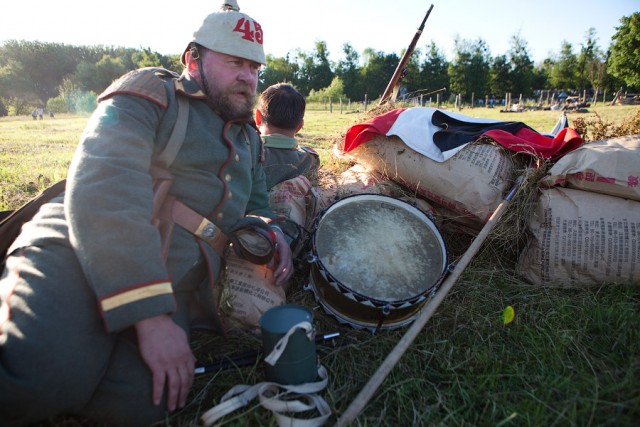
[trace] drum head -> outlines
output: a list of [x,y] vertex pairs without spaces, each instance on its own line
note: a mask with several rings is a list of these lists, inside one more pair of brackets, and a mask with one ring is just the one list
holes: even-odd
[[342,199],[330,206],[316,222],[313,239],[313,250],[319,266],[331,281],[336,283],[345,291],[376,304],[393,304],[417,300],[440,283],[446,269],[446,252],[444,242],[435,225],[423,212],[403,201],[387,196],[372,194],[359,194]]

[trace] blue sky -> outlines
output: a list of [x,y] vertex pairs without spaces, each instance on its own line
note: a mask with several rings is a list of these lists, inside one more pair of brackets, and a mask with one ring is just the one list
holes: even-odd
[[[526,41],[530,55],[536,62],[559,52],[563,40],[572,44],[574,53],[579,51],[589,27],[595,28],[599,47],[606,51],[621,17],[640,11],[640,0],[539,0],[535,1],[513,0],[341,0],[306,1],[302,0],[238,0],[241,10],[250,15],[262,25],[265,33],[265,51],[276,56],[283,56],[298,49],[308,52],[313,50],[315,41],[326,41],[332,61],[340,59],[343,43],[348,42],[360,53],[366,48],[398,54],[408,46],[430,5],[434,6],[417,47],[424,48],[432,40],[450,60],[456,38],[474,41],[481,37],[487,44],[493,56],[508,53],[512,36],[517,35]],[[0,42],[10,39],[43,41],[79,45],[100,45],[150,48],[163,54],[179,54],[208,12],[218,9],[220,2],[213,0],[193,0],[189,2],[141,2],[134,0],[113,0],[98,2],[79,0],[19,1],[3,1],[0,7]]]

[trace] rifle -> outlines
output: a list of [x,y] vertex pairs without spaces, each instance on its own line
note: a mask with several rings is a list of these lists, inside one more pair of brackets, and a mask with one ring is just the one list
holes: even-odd
[[385,91],[378,104],[378,107],[388,100],[395,102],[400,86],[400,82],[404,77],[406,73],[406,65],[411,56],[419,38],[420,38],[426,22],[433,8],[433,4],[431,4],[420,26],[417,30],[408,48],[401,59]]

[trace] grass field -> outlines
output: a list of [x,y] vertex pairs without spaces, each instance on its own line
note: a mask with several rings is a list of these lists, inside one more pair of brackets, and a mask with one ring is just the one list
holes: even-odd
[[[514,254],[504,248],[502,240],[489,239],[423,330],[352,425],[363,426],[637,426],[640,419],[640,288],[609,285],[593,288],[560,289],[535,287],[521,280],[514,272]],[[0,149],[1,209],[15,208],[56,179],[63,178],[87,117],[62,115],[41,121],[11,117],[0,118]],[[309,277],[301,270],[288,295],[290,301],[311,307],[318,332],[341,332],[341,338],[318,346],[319,359],[329,372],[329,386],[323,393],[333,412],[328,424],[333,423],[347,408],[405,331],[382,331],[375,335],[339,325],[332,317],[325,314],[309,292],[302,289]],[[261,363],[247,367],[235,368],[198,376],[188,406],[165,421],[166,426],[197,426],[199,417],[236,384],[254,384],[264,380]],[[338,167],[332,157],[332,146],[350,126],[366,116],[358,113],[345,114],[309,109],[300,141],[319,150],[326,168]],[[194,349],[201,364],[229,353],[258,348],[260,339],[250,334],[234,336],[226,342],[216,335],[200,332],[194,335]],[[550,131],[558,118],[559,112],[502,113],[488,109],[461,110],[469,116],[522,121],[541,132]],[[223,426],[276,426],[273,416],[255,401],[224,418]],[[606,121],[617,122],[637,113],[640,107],[605,107],[590,109]],[[94,427],[89,421],[60,416],[38,426]],[[515,309],[514,321],[504,324],[502,314],[508,305]],[[568,118],[587,117],[592,113],[572,114]]]

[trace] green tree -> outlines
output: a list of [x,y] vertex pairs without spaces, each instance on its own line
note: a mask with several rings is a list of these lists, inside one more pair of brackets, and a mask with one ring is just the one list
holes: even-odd
[[298,55],[300,62],[299,79],[297,83],[303,95],[308,95],[311,90],[317,90],[329,86],[333,78],[333,73],[330,62],[328,58],[329,54],[327,47],[326,42],[322,41],[316,41],[314,51],[310,54],[302,52]]
[[577,71],[577,59],[571,44],[563,40],[559,57],[553,64],[550,74],[550,80],[553,87],[557,89],[573,89],[577,88],[576,69]]
[[594,87],[596,86],[590,82],[595,78],[597,78],[599,67],[601,72],[602,70],[598,64],[603,61],[599,60],[602,56],[597,46],[596,32],[594,28],[589,28],[585,36],[585,42],[581,48],[577,63],[577,74],[578,88],[586,89],[590,86]]
[[181,62],[181,55],[177,55],[162,56],[161,59],[163,66],[168,69],[177,73],[182,73],[184,66]]
[[[420,59],[421,53],[420,49],[414,49],[405,66],[402,71],[401,86],[400,94],[409,94],[414,97],[421,88],[422,90],[422,77],[420,71]],[[402,53],[401,58],[398,62],[400,62],[406,53],[406,48]],[[393,74],[389,78],[388,85]]]
[[489,94],[494,96],[495,98],[500,99],[508,92],[511,90],[511,66],[505,54],[493,58],[489,74]]
[[108,55],[104,55],[97,63],[93,63],[83,62],[79,64],[75,74],[75,79],[80,89],[84,91],[92,91],[97,93],[101,93],[105,89],[116,79],[128,71],[122,63],[121,59],[112,57]]
[[425,58],[421,65],[420,78],[420,88],[425,90],[428,93],[439,89],[448,88],[449,86],[449,77],[447,71],[449,65],[445,55],[436,45],[434,42],[431,42],[426,53]]
[[270,54],[267,54],[266,59],[267,64],[261,73],[261,76],[259,86],[259,90],[261,91],[274,84],[286,82],[291,83],[294,81],[298,72],[298,65],[289,61],[289,55],[277,58]]
[[361,70],[361,77],[363,84],[363,88],[364,94],[369,101],[379,98],[382,96],[399,62],[399,57],[395,54],[386,54],[380,51],[376,51],[370,48],[366,48],[363,53],[363,58],[364,64]]
[[75,99],[77,94],[80,93],[80,89],[76,83],[76,80],[71,78],[65,78],[61,84],[58,89],[59,93],[59,97],[64,101],[65,105],[65,111],[70,112],[75,111]]
[[30,42],[11,40],[4,43],[0,51],[0,66],[3,70],[4,82],[2,91],[15,91],[17,87],[21,92],[21,97],[28,102],[36,101],[39,105],[44,105],[49,98],[57,96],[57,87],[63,78],[73,73],[76,65],[73,47],[52,43]]
[[578,75],[580,87],[585,89],[592,88],[594,93],[603,88],[607,80],[607,67],[606,60],[602,51],[598,48],[597,43],[596,33],[594,28],[589,28],[585,36],[585,43],[582,47],[578,60]]
[[539,90],[550,89],[550,71],[552,67],[553,63],[551,59],[547,58],[541,62],[538,66],[534,68],[533,72],[532,87],[535,90]]
[[16,60],[3,61],[4,65],[0,66],[0,98],[6,99],[6,107],[10,107],[14,114],[18,115],[27,113],[26,109],[28,109],[30,104],[31,109],[40,102],[36,93],[32,91],[33,82],[30,81],[26,72],[22,64]]
[[68,112],[67,106],[64,98],[60,96],[53,98],[49,99],[46,105],[46,110],[55,114]]
[[150,48],[143,48],[142,50],[136,51],[131,55],[132,61],[135,65],[136,68],[149,67],[159,67],[163,66],[162,63],[161,56],[157,53],[151,51]]
[[340,78],[336,76],[328,87],[319,90],[317,91],[312,89],[308,97],[308,101],[317,102],[321,102],[329,100],[333,102],[337,102],[341,99],[345,100],[344,87],[343,83]]
[[464,99],[470,100],[473,93],[476,99],[483,98],[487,91],[489,76],[489,68],[490,60],[489,51],[485,41],[480,39],[473,42],[456,38],[454,50],[454,58],[453,62],[449,64],[448,72],[451,84],[451,90],[455,93],[461,94]]
[[533,62],[530,58],[527,48],[527,42],[518,35],[514,35],[511,39],[511,47],[508,53],[509,59],[511,66],[510,78],[511,88],[511,92],[525,96],[530,96],[532,92],[533,71],[534,67]]
[[363,86],[360,77],[360,67],[359,65],[360,57],[358,53],[348,42],[343,45],[343,51],[344,57],[337,63],[335,75],[338,76],[343,83],[345,96],[350,99],[355,100],[359,100],[363,99]]
[[615,77],[623,81],[631,90],[640,90],[640,12],[636,12],[630,16],[621,18],[621,25],[616,28],[616,32],[612,38],[612,43],[610,47],[611,52],[609,58],[609,72]]

